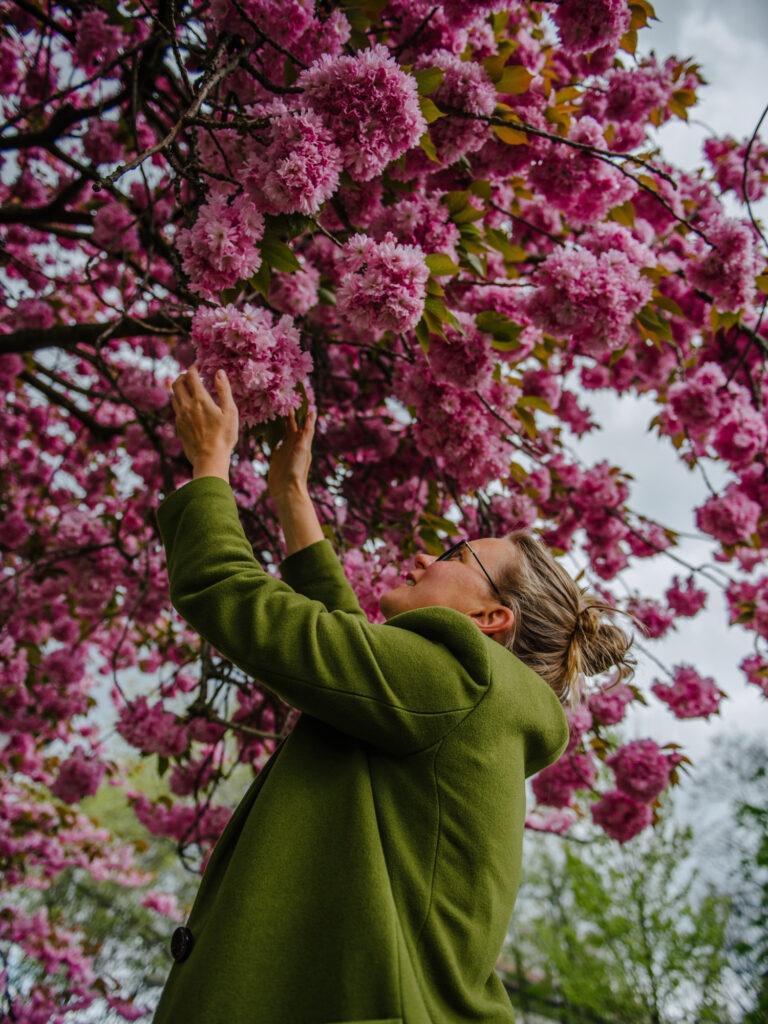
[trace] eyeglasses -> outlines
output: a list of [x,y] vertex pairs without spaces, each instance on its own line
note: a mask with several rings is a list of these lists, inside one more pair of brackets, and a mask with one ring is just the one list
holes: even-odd
[[467,540],[461,540],[452,546],[436,559],[436,561],[445,561],[453,559],[460,553],[463,548],[467,549],[476,561],[496,595],[504,606],[508,608],[508,603],[504,598],[500,590]]

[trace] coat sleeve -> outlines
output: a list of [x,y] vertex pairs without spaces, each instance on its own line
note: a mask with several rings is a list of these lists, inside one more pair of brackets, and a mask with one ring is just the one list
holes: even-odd
[[384,625],[371,624],[364,616],[342,610],[329,611],[322,602],[307,598],[260,568],[242,529],[230,487],[218,478],[202,478],[184,486],[165,500],[157,516],[167,552],[171,599],[180,614],[224,655],[297,708],[350,735],[401,756],[433,745],[455,726],[482,700],[490,681],[488,641],[468,618],[451,609],[433,608],[404,613]]
[[287,557],[280,565],[282,579],[297,592],[309,598],[322,602],[329,611],[337,610],[365,617],[352,587],[347,579],[340,562],[328,540],[323,540],[302,549]]

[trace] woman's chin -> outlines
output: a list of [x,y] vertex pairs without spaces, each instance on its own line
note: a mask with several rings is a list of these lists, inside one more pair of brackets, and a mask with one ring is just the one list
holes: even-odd
[[379,609],[384,617],[388,620],[400,612],[406,610],[407,602],[402,600],[405,596],[406,584],[401,584],[382,594],[379,600]]

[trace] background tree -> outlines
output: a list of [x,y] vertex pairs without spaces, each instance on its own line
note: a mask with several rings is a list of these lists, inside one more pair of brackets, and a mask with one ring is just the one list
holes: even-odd
[[729,966],[735,977],[734,1002],[744,1024],[757,1024],[765,1018],[768,1005],[766,982],[768,971],[768,804],[765,785],[768,750],[763,736],[725,734],[713,742],[707,768],[701,771],[691,797],[689,813],[696,820],[698,833],[697,856],[703,877],[731,902],[731,913],[727,936]]
[[[0,493],[2,745],[0,787],[4,899],[12,906],[20,888],[47,888],[74,866],[132,885],[133,849],[108,838],[75,804],[121,774],[112,756],[113,728],[166,777],[172,798],[125,788],[139,821],[199,865],[230,812],[221,788],[242,763],[255,772],[291,723],[289,711],[212,651],[171,614],[154,520],[157,498],[187,476],[168,412],[166,384],[189,361],[231,370],[245,425],[232,480],[256,552],[271,566],[280,559],[279,529],[262,480],[265,453],[287,409],[313,401],[320,414],[312,490],[367,611],[417,547],[438,550],[444,537],[535,526],[607,599],[634,614],[654,639],[703,606],[702,576],[725,591],[731,619],[754,642],[742,665],[749,685],[768,687],[767,498],[764,356],[768,294],[763,241],[748,205],[766,194],[768,154],[760,138],[709,140],[705,168],[692,175],[669,166],[654,148],[653,127],[688,114],[702,80],[694,61],[635,57],[637,36],[655,16],[649,0],[565,0],[554,2],[219,0],[212,3],[2,0],[0,38],[0,289]],[[622,842],[652,822],[660,792],[674,779],[679,753],[650,739],[613,751],[603,733],[636,700],[662,701],[679,718],[716,714],[721,688],[691,665],[677,665],[633,689],[596,690],[559,775],[542,781],[537,827],[566,827],[576,799],[593,804],[595,821]],[[720,463],[726,481],[696,512],[697,527],[712,540],[712,564],[681,565],[674,531],[632,513],[628,468],[580,465],[569,440],[594,428],[584,390],[651,395],[660,408],[653,425],[691,468]],[[121,984],[96,979],[88,949],[44,919],[0,918],[0,941],[43,965],[35,1006],[28,1011],[1,979],[16,1020],[62,1019],[69,1008],[108,1005],[131,1015]],[[662,597],[625,592],[622,572],[639,559],[672,558],[676,573]],[[595,793],[596,760],[610,757],[615,783]],[[57,967],[64,947],[81,951],[77,971]],[[728,215],[723,197],[745,205],[742,218]]]
[[552,846],[551,837],[531,837],[527,860],[528,865],[506,955],[506,980],[514,1003],[524,1021],[528,1010],[545,1019],[577,1024],[716,1024],[736,1021],[734,993],[728,989],[726,932],[729,918],[729,897],[697,890],[691,831],[666,822],[618,849],[604,839],[581,845]]

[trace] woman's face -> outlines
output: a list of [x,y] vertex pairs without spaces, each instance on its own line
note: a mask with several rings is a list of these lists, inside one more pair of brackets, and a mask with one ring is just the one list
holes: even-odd
[[[462,547],[449,560],[439,560],[433,556],[422,554],[416,556],[413,567],[404,574],[403,582],[383,594],[379,603],[382,614],[388,619],[401,612],[435,606],[451,608],[473,617],[483,614],[496,607],[503,607],[477,561],[466,547]],[[510,542],[496,537],[472,541],[472,548],[493,580],[500,579],[511,555]]]

